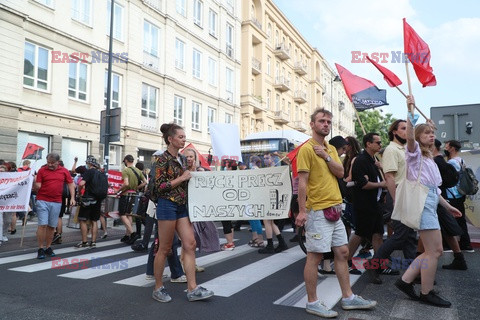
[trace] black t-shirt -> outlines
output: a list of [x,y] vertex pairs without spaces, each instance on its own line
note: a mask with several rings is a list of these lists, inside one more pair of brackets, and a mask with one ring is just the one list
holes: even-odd
[[92,182],[97,170],[94,168],[89,168],[91,169],[87,169],[82,175],[83,182],[84,180],[85,182],[85,192],[83,196],[85,197],[89,196],[93,196],[91,194]]

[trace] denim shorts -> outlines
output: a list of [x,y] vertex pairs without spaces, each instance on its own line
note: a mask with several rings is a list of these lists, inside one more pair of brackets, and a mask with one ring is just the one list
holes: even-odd
[[183,205],[179,204],[167,199],[159,198],[157,203],[156,216],[157,220],[177,220],[181,218],[188,217],[188,212],[187,207],[184,203]]
[[57,227],[59,217],[62,204],[55,202],[49,202],[42,200],[36,200],[36,211],[38,219],[38,225],[40,226],[47,225],[54,228]]
[[348,242],[345,227],[341,219],[334,222],[327,220],[324,216],[323,210],[313,211],[315,210],[311,210],[307,215],[307,220],[305,224],[306,248],[308,252],[312,252],[323,253],[330,252],[332,247],[339,247],[347,244]]
[[440,226],[437,213],[437,208],[439,201],[439,197],[437,193],[437,187],[430,187],[429,190],[421,217],[420,227],[419,230],[436,230],[440,229]]

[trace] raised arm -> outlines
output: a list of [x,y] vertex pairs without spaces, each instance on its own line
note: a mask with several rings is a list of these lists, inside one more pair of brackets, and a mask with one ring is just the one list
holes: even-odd
[[407,117],[407,130],[406,128],[407,136],[407,148],[409,152],[414,152],[415,148],[414,125],[411,121],[412,118],[413,120],[414,114],[414,109],[415,101],[413,96],[408,96],[407,99],[407,107],[409,115]]

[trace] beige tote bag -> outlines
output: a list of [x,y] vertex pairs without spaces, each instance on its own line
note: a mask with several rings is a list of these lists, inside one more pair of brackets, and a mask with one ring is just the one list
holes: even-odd
[[392,219],[396,220],[413,229],[418,230],[420,226],[422,212],[423,212],[427,196],[429,191],[428,187],[420,183],[420,179],[423,162],[423,157],[421,157],[420,169],[418,175],[417,181],[411,181],[406,178],[401,182],[399,184],[396,189],[394,208],[392,214]]

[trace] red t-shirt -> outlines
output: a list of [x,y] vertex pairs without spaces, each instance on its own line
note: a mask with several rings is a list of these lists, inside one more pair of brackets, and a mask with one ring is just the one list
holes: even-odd
[[56,170],[51,170],[46,167],[41,167],[37,174],[36,181],[37,182],[41,183],[41,187],[37,193],[37,200],[41,200],[49,202],[54,202],[61,203],[62,199],[63,187],[64,183],[72,183],[73,181],[71,176],[68,170],[63,167],[58,166]]

